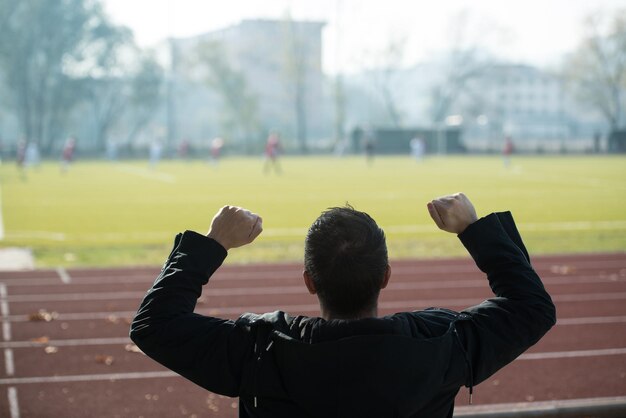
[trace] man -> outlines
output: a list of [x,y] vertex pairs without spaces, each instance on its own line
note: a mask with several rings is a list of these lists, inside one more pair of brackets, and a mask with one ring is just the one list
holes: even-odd
[[528,255],[509,212],[491,214],[478,220],[472,204],[462,193],[432,200],[426,207],[439,229],[457,234],[480,268],[486,273],[495,297],[460,313],[438,308],[377,318],[377,296],[391,278],[384,233],[368,215],[349,207],[331,209],[323,213],[309,229],[305,243],[304,282],[307,289],[318,296],[322,318],[294,317],[280,311],[259,315],[245,314],[235,321],[203,316],[192,313],[203,286],[224,260],[228,250],[251,243],[263,230],[260,216],[237,207],[225,206],[216,215],[206,236],[190,231],[177,235],[173,250],[156,281],[145,297],[131,326],[131,338],[150,357],[210,391],[240,398],[240,417],[452,417],[455,396],[462,385],[473,387],[510,362],[540,339],[555,324],[555,307],[529,262]]

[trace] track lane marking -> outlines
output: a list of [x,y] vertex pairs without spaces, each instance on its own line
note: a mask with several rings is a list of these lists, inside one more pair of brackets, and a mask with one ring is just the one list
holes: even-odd
[[[30,348],[46,346],[75,346],[98,345],[107,345],[128,344],[132,343],[129,337],[123,337],[82,338],[74,339],[65,339],[49,340],[44,343],[30,340],[0,342],[0,348]],[[613,317],[599,317],[571,318],[561,319],[557,320],[556,326],[573,326],[586,325],[607,324],[626,323],[626,316],[615,316]],[[99,315],[96,317],[90,314],[89,319],[104,319],[112,315]],[[66,318],[61,318],[57,320],[69,320]],[[122,316],[123,312],[117,312]]]
[[123,345],[132,343],[129,337],[112,337],[110,338],[98,338],[76,339],[54,340],[49,340],[44,343],[33,341],[12,341],[0,343],[0,347],[9,348],[33,348],[46,346],[63,347],[70,346],[68,347],[86,346],[109,345]]
[[[10,343],[12,338],[11,335],[11,324],[9,320],[9,316],[8,291],[5,283],[0,283],[0,312],[2,316],[2,332],[4,343]],[[10,417],[13,418],[19,418],[20,416],[19,405],[17,395],[17,389],[14,387],[9,387],[7,391],[7,397],[9,405]],[[14,354],[12,349],[8,347],[4,349],[5,371],[6,375],[10,377],[15,375],[15,371]]]
[[101,374],[69,375],[65,376],[46,376],[22,378],[12,378],[0,379],[0,385],[9,384],[13,385],[22,384],[59,383],[79,382],[104,381],[113,381],[133,379],[149,379],[158,378],[177,377],[183,379],[180,375],[170,371],[157,371],[153,372],[140,372]]
[[569,351],[549,352],[531,353],[523,354],[518,357],[519,360],[533,360],[556,359],[586,357],[596,357],[605,356],[622,355],[626,354],[626,348],[613,348],[609,349],[579,350]]
[[65,268],[61,267],[57,267],[56,271],[62,283],[66,284],[70,284],[72,281],[71,277],[68,273]]
[[[56,320],[59,321],[76,321],[93,320],[117,318],[121,319],[134,317],[137,311],[116,311],[112,312],[101,312],[79,313],[60,313]],[[588,325],[598,324],[621,323],[626,322],[626,316],[619,316],[578,317],[568,318],[558,318],[556,326],[565,326]],[[31,322],[27,315],[9,315],[9,321],[18,323],[23,322]],[[211,309],[200,309],[195,312],[205,315],[214,315]],[[242,313],[246,312],[245,308],[238,311]]]
[[11,331],[9,307],[7,298],[8,294],[6,284],[4,283],[0,283],[0,314],[2,317],[2,335],[4,341],[11,341]]
[[5,366],[6,375],[9,376],[13,376],[15,373],[13,350],[10,348],[5,348],[4,352]]
[[[400,274],[394,270],[391,283],[388,288],[392,286],[414,286],[418,288],[430,288],[434,289],[452,287],[483,287],[487,288],[488,284],[486,278],[475,275],[469,278],[451,278],[451,275],[446,275],[447,279],[437,280],[432,276],[425,277],[428,281],[424,281],[421,272],[418,276]],[[612,272],[595,275],[561,275],[555,276],[541,275],[542,283],[549,285],[560,285],[594,283],[626,283],[626,272]],[[82,286],[93,284],[141,284],[147,287],[153,282],[157,274],[143,277],[142,278],[117,276],[117,277],[104,276],[78,277],[71,276],[71,284]],[[42,278],[40,279],[21,279],[13,285],[22,287],[61,286],[57,278]],[[211,283],[233,282],[233,289],[244,289],[236,285],[236,281],[251,280],[257,280],[257,278],[241,277],[220,278],[219,273],[211,279]],[[301,284],[301,272],[292,274],[277,276],[272,276],[270,280],[290,280]],[[264,286],[247,286],[245,289],[254,289]],[[208,291],[217,290],[209,286]],[[300,289],[304,289],[304,285],[300,285]],[[225,287],[217,289],[231,289]]]
[[569,318],[565,318],[561,319],[557,318],[557,326],[584,325],[600,324],[619,323],[626,322],[626,316],[602,316],[598,317],[591,317]]
[[122,165],[117,165],[116,169],[123,172],[136,175],[142,178],[150,180],[154,180],[167,183],[172,184],[176,183],[176,177],[172,174],[161,172],[156,172],[152,170],[146,168],[138,167],[128,164],[124,164]]
[[[439,273],[448,275],[452,273],[469,273],[482,274],[470,260],[465,258],[457,259],[442,259],[440,265],[423,266],[419,264],[422,260],[417,260],[416,266],[394,266],[393,275],[416,275],[423,276],[427,274]],[[626,258],[618,259],[582,261],[569,259],[566,255],[564,259],[547,261],[539,259],[532,263],[534,268],[544,277],[576,277],[575,273],[563,276],[546,276],[541,270],[550,270],[551,267],[564,265],[577,269],[600,269],[604,270],[619,269],[626,270]],[[211,280],[245,280],[252,279],[267,280],[269,275],[271,279],[291,278],[301,280],[302,266],[295,266],[287,270],[273,270],[229,271],[229,269],[236,269],[236,266],[225,266],[213,276]],[[113,271],[109,274],[102,274],[98,269],[94,269],[92,273],[85,275],[84,271],[72,272],[72,283],[86,283],[93,282],[102,283],[104,279],[119,282],[136,282],[152,281],[160,273],[156,267],[153,272],[138,273],[131,268],[129,274],[125,274],[124,270]],[[37,277],[38,271],[33,271],[34,276],[24,277],[5,278],[4,282],[30,283],[34,285],[52,283],[56,280],[51,277]],[[396,262],[404,264],[404,259]],[[612,274],[620,274],[619,271]]]
[[[63,376],[49,376],[6,378],[0,379],[0,385],[8,385],[53,383],[81,382],[106,380],[113,381],[131,379],[138,379],[170,377],[181,377],[177,374],[170,371],[157,371],[153,372],[139,372],[100,374],[71,375]],[[584,350],[522,354],[517,360],[526,361],[533,360],[556,359],[621,355],[626,354],[626,348],[613,348],[615,349],[595,350]]]
[[10,417],[13,418],[20,418],[19,403],[18,404],[17,389],[13,386],[8,388],[7,395],[9,403]]
[[[7,296],[1,300],[5,303],[12,302],[56,302],[60,301],[113,300],[125,299],[140,300],[146,295],[145,290],[133,290],[129,291],[105,292],[88,292],[33,294],[24,294]],[[205,297],[220,296],[283,295],[305,294],[303,284],[294,286],[235,287],[222,288],[208,287],[202,292]],[[483,288],[488,289],[488,283],[482,281],[470,282],[470,287],[466,281],[446,281],[434,282],[414,282],[390,283],[388,290],[432,290],[452,288]],[[552,299],[564,301],[576,300],[580,301],[587,300],[613,300],[626,298],[626,292],[603,292],[579,294],[556,294],[552,291]],[[605,283],[626,283],[626,281],[609,281]]]

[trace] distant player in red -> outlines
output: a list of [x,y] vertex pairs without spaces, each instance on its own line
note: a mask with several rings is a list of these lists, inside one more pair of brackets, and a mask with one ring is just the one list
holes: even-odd
[[505,140],[505,143],[502,152],[503,158],[503,162],[505,167],[508,168],[510,164],[510,157],[511,155],[514,151],[514,146],[513,142],[509,136],[507,136]]
[[76,146],[76,139],[73,137],[69,137],[66,142],[62,151],[62,163],[61,168],[62,172],[66,172],[73,160]]
[[272,165],[277,174],[281,174],[281,169],[278,160],[278,156],[281,150],[280,140],[279,136],[276,132],[272,132],[268,137],[265,149],[265,157],[264,172],[267,173],[271,169]]

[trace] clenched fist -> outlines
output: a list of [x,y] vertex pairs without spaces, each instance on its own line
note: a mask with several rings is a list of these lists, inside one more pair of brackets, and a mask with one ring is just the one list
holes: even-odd
[[477,220],[477,216],[474,207],[467,197],[462,193],[455,194],[441,197],[433,200],[426,205],[430,215],[438,227],[445,231],[458,234],[462,233],[468,226]]
[[245,245],[251,243],[262,231],[262,219],[260,216],[240,207],[232,206],[223,206],[213,218],[207,237],[214,239],[227,250]]

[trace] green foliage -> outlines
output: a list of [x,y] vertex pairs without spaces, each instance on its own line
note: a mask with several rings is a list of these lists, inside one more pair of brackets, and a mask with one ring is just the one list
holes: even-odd
[[263,175],[262,159],[244,158],[224,159],[217,168],[202,162],[164,162],[152,171],[145,161],[125,163],[79,162],[63,175],[56,164],[50,163],[28,172],[24,180],[14,165],[0,165],[2,207],[6,236],[2,246],[27,246],[33,248],[40,266],[75,265],[160,264],[166,255],[175,233],[189,229],[205,233],[216,210],[227,204],[244,206],[262,215],[265,231],[253,245],[233,251],[229,259],[236,262],[301,260],[304,236],[308,226],[325,208],[348,203],[371,214],[387,232],[391,258],[461,256],[466,253],[454,236],[438,231],[428,216],[425,205],[431,198],[463,190],[472,200],[481,216],[493,211],[512,210],[532,254],[575,252],[626,251],[626,165],[623,157],[516,157],[508,170],[497,157],[431,158],[418,164],[408,157],[379,157],[370,168],[362,157],[336,158],[329,157],[287,158],[282,159],[283,176]]
[[[155,99],[140,92],[135,94],[133,90],[137,83],[135,79],[147,79],[153,92],[159,92],[160,78],[155,89],[154,78],[155,60],[147,64],[141,60],[136,71],[127,69],[135,64],[132,57],[141,56],[134,45],[132,33],[128,28],[113,24],[104,12],[100,1],[84,0],[30,0],[26,1],[0,0],[0,81],[7,93],[6,107],[18,117],[21,133],[26,140],[37,142],[47,153],[53,149],[56,141],[61,141],[75,129],[68,126],[73,112],[80,104],[88,102],[93,110],[94,136],[96,144],[102,147],[108,130],[124,115],[131,96],[134,102],[142,98],[141,106],[154,109]],[[152,69],[148,75],[143,69],[149,64]]]

